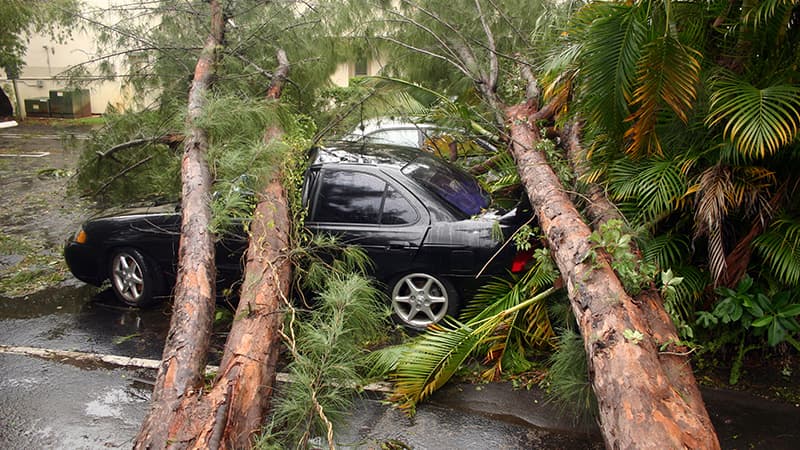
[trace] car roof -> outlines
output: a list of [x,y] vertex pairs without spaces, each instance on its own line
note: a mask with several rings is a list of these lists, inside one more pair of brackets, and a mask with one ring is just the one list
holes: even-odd
[[310,152],[310,160],[312,166],[331,164],[342,164],[384,166],[399,168],[405,167],[410,162],[426,154],[419,149],[392,145],[386,145],[364,142],[336,142],[312,148]]

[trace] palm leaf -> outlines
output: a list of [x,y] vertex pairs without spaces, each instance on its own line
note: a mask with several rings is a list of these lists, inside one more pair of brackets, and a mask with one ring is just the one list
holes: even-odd
[[460,319],[472,323],[499,314],[503,311],[514,307],[529,299],[531,294],[553,284],[557,276],[544,261],[537,261],[531,268],[521,275],[511,274],[508,278],[497,277],[480,288],[473,298],[462,310]]
[[706,287],[709,281],[707,274],[693,266],[680,266],[673,269],[674,276],[683,278],[683,281],[675,287],[675,294],[667,300],[668,305],[665,305],[671,314],[680,318],[684,321],[690,321],[694,316],[693,312],[697,301],[701,298]]
[[729,167],[718,164],[707,169],[700,177],[699,185],[697,189],[697,196],[695,214],[695,236],[707,236],[709,240],[709,264],[714,279],[718,280],[724,272],[726,267],[725,253],[722,236],[722,227],[725,219],[731,210],[733,205],[729,200],[729,195],[732,190],[732,175]]
[[601,2],[595,2],[583,8],[578,14],[577,18],[584,42],[582,49],[582,78],[586,81],[583,90],[585,107],[587,111],[588,121],[607,131],[612,137],[621,136],[624,130],[623,120],[629,116],[628,100],[632,97],[637,62],[640,56],[640,50],[645,41],[648,27],[644,11],[637,5],[626,5]]
[[514,160],[508,151],[503,151],[497,155],[496,160],[495,168],[491,177],[487,182],[487,186],[490,193],[495,193],[516,185],[520,184],[519,173]]
[[691,110],[697,95],[696,89],[699,79],[701,53],[682,44],[672,36],[666,35],[655,39],[644,46],[637,70],[637,87],[633,94],[632,105],[637,107],[636,111],[625,120],[634,123],[624,136],[630,139],[626,150],[631,154],[662,154],[661,145],[656,133],[656,125],[659,113],[665,103],[684,124],[688,121],[687,113]]
[[709,114],[706,123],[710,126],[724,124],[724,136],[732,141],[739,151],[752,157],[763,157],[768,154],[773,154],[781,147],[794,141],[800,128],[800,86],[788,84],[776,84],[760,89],[745,81],[737,79],[730,75],[725,75],[718,78],[713,84]]
[[766,22],[770,21],[773,17],[786,15],[788,11],[791,11],[791,8],[799,3],[799,0],[762,0],[755,7],[748,11],[744,18],[744,23],[752,24],[757,29]]
[[515,318],[517,313],[544,299],[555,291],[551,288],[518,304],[487,317],[476,317],[468,323],[462,323],[452,319],[446,319],[442,324],[430,327],[427,332],[411,343],[408,352],[402,353],[392,379],[395,383],[395,389],[389,400],[396,403],[399,408],[412,414],[414,406],[445,384],[454,374],[468,356],[472,354],[479,345],[499,327],[508,326],[509,320]]
[[651,158],[634,161],[626,158],[617,162],[609,169],[609,187],[612,194],[612,198],[630,204],[626,211],[633,221],[646,224],[681,207],[688,189],[688,182],[679,165],[674,160],[661,158]]
[[681,234],[666,233],[655,237],[646,241],[642,247],[643,258],[646,262],[654,264],[660,270],[665,270],[678,265],[685,260],[690,250],[689,241],[687,237]]
[[408,353],[404,354],[398,362],[398,366],[392,378],[395,383],[395,389],[389,400],[396,403],[399,408],[410,413],[414,406],[446,383],[453,375],[466,358],[470,355],[478,344],[491,330],[486,328],[474,329],[468,325],[446,319],[441,326],[431,329],[411,346]]
[[793,217],[784,216],[776,220],[768,230],[754,240],[754,247],[767,263],[772,271],[773,275],[783,282],[795,286],[800,282],[800,220]]

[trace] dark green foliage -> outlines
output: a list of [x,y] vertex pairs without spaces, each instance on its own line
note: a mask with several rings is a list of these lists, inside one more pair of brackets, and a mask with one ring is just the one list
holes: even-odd
[[766,261],[771,270],[771,275],[783,282],[792,285],[800,285],[800,219],[789,216],[777,219],[768,230],[754,241],[754,246]]
[[363,349],[365,343],[374,342],[382,337],[387,323],[388,314],[382,294],[370,285],[368,279],[354,273],[341,273],[329,271],[325,287],[316,300],[314,309],[309,312],[292,311],[289,315],[284,336],[293,357],[287,368],[292,382],[283,386],[276,398],[269,434],[262,436],[263,443],[256,448],[268,448],[268,444],[279,440],[285,448],[307,448],[309,439],[319,436],[332,437],[332,426],[339,423],[351,409],[353,397],[364,380],[359,371],[366,353]]
[[797,318],[800,314],[800,304],[797,290],[767,292],[754,285],[754,280],[748,277],[740,282],[735,289],[721,287],[716,290],[721,299],[711,311],[701,311],[697,313],[697,323],[703,327],[711,330],[713,334],[707,342],[708,351],[716,351],[730,344],[738,344],[738,350],[734,358],[729,380],[731,384],[736,384],[741,374],[742,363],[746,352],[764,347],[764,336],[768,345],[773,347],[783,342],[787,342],[800,352],[800,344],[794,337],[800,330]]
[[644,286],[652,281],[655,274],[655,266],[633,254],[631,247],[632,234],[626,232],[625,225],[621,220],[614,219],[600,225],[599,230],[592,233],[590,238],[594,251],[593,255],[597,258],[597,251],[603,249],[610,257],[610,263],[628,293],[635,296]]
[[[102,205],[113,205],[143,201],[175,201],[179,198],[180,182],[179,176],[180,152],[154,141],[175,129],[180,122],[180,117],[174,113],[160,113],[153,111],[146,111],[138,113],[120,113],[110,109],[104,117],[105,125],[92,133],[90,140],[80,158],[79,169],[74,186],[84,195],[92,197]],[[110,153],[108,151],[118,144],[141,139],[142,144]]]
[[581,336],[574,331],[564,330],[559,337],[556,351],[550,356],[548,373],[543,383],[552,401],[559,406],[562,411],[573,416],[576,421],[588,419],[596,417],[598,413],[597,401],[589,379],[587,358]]

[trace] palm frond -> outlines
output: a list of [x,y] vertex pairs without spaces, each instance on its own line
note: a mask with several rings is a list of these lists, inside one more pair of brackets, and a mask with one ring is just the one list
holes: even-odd
[[677,266],[684,261],[689,253],[690,245],[688,238],[681,234],[666,233],[645,241],[641,247],[644,261],[654,264],[660,270],[665,270]]
[[394,345],[371,351],[365,358],[364,364],[367,369],[367,377],[371,379],[381,379],[385,377],[396,370],[399,362],[402,358],[409,350],[409,345]]
[[505,310],[512,308],[529,299],[532,294],[552,285],[557,276],[551,265],[542,260],[537,262],[522,275],[511,274],[507,277],[497,277],[480,288],[473,298],[461,311],[460,320],[472,323],[500,313]]
[[514,159],[507,150],[497,155],[495,167],[492,173],[486,177],[487,179],[486,184],[490,193],[494,193],[502,191],[512,186],[519,185],[520,181],[519,174]]
[[642,46],[646,40],[648,26],[645,13],[638,4],[626,5],[616,3],[594,2],[581,9],[576,19],[582,29],[580,32],[585,41],[582,50],[582,78],[586,81],[583,89],[588,121],[605,130],[616,140],[624,131],[624,119],[630,115],[628,102],[633,96],[636,67]]
[[681,172],[680,167],[673,159],[651,158],[634,161],[629,159],[623,159],[616,162],[611,166],[608,173],[609,188],[613,199],[631,203],[636,206],[626,216],[635,222],[645,224],[654,220],[681,207],[688,189],[688,182],[685,174]]
[[709,282],[708,274],[693,266],[677,266],[672,269],[675,276],[683,278],[682,282],[674,287],[675,291],[674,295],[667,298],[665,302],[665,308],[676,323],[689,323],[694,317],[694,311],[696,306]]
[[728,197],[732,191],[732,176],[730,167],[718,164],[709,168],[701,175],[697,190],[697,197],[695,211],[695,237],[707,236],[709,240],[709,264],[714,279],[718,280],[724,272],[726,267],[725,252],[723,242],[722,229],[723,223],[733,206]]
[[766,232],[756,238],[753,244],[758,254],[762,256],[769,266],[776,278],[785,283],[796,286],[800,283],[800,221],[795,217],[783,216],[775,221]]
[[756,6],[746,13],[743,22],[748,24],[752,24],[756,29],[762,26],[776,16],[783,16],[794,6],[798,5],[799,0],[763,0],[756,5]]
[[506,327],[516,318],[518,313],[543,300],[553,293],[554,289],[550,288],[520,303],[493,314],[479,315],[466,324],[448,318],[441,324],[429,328],[427,332],[409,345],[409,351],[401,355],[392,378],[395,383],[395,389],[390,398],[400,408],[412,414],[414,406],[446,383],[454,374],[467,357],[472,354],[485,339],[500,328]]
[[795,141],[800,127],[800,86],[789,84],[774,84],[761,89],[730,74],[724,74],[716,79],[712,85],[709,114],[706,122],[709,127],[724,124],[723,134],[726,138],[731,140],[739,151],[747,155],[758,157],[773,154],[783,146]]
[[644,45],[637,67],[636,89],[633,93],[632,105],[638,109],[625,120],[632,123],[631,128],[624,134],[629,140],[626,151],[632,155],[647,154],[662,154],[661,144],[656,133],[656,125],[659,113],[663,109],[662,104],[666,104],[677,117],[685,124],[688,120],[688,115],[698,94],[696,90],[699,80],[701,54],[695,50],[682,44],[675,38],[666,34]]
[[420,340],[414,342],[406,355],[413,355],[413,357],[401,358],[392,379],[395,383],[395,389],[389,400],[395,402],[399,408],[411,413],[415,405],[446,383],[479,343],[491,330],[486,328],[475,329],[451,319],[445,319],[444,323],[428,331]]

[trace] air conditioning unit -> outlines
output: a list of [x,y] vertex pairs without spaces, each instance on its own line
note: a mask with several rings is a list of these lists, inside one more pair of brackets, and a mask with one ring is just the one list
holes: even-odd
[[50,117],[50,111],[49,98],[45,97],[41,98],[27,99],[24,100],[25,110],[28,116],[33,117]]
[[50,110],[52,117],[75,118],[90,116],[91,112],[90,95],[88,90],[84,89],[76,89],[74,90],[49,90]]

